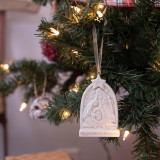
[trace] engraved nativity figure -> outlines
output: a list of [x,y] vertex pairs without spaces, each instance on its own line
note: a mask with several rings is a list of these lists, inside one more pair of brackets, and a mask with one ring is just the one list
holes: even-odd
[[116,124],[116,117],[115,113],[114,102],[112,98],[107,94],[107,90],[103,90],[100,88],[96,88],[95,93],[95,98],[92,100],[90,102],[84,109],[83,116],[83,127],[86,128],[103,129],[116,129],[117,125]]

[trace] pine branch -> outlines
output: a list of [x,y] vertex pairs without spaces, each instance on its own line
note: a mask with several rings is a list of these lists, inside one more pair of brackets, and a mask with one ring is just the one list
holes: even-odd
[[[117,94],[122,87],[127,93],[118,104],[119,110],[119,124],[120,128],[132,129],[132,127],[136,127],[136,131],[132,133],[137,135],[134,145],[134,149],[133,153],[138,160],[158,160],[157,151],[155,144],[159,139],[158,135],[153,132],[159,126],[160,108],[159,104],[160,98],[160,31],[160,10],[154,7],[156,0],[138,0],[135,8],[130,9],[111,7],[107,7],[107,11],[102,18],[98,18],[97,12],[97,6],[100,1],[91,1],[90,4],[86,3],[85,4],[66,1],[60,5],[57,13],[53,18],[53,22],[49,22],[44,19],[43,18],[38,29],[39,33],[38,36],[42,37],[41,42],[49,42],[53,45],[59,46],[61,55],[61,57],[58,64],[49,64],[32,61],[23,61],[11,65],[10,69],[14,76],[3,83],[0,83],[0,90],[5,96],[13,92],[17,86],[21,86],[26,90],[25,95],[27,100],[33,96],[33,83],[36,76],[36,80],[38,93],[40,94],[43,87],[44,75],[44,70],[47,74],[47,78],[48,82],[47,87],[47,91],[50,91],[53,86],[57,84],[57,77],[53,76],[55,71],[73,71],[73,76],[64,84],[63,89],[66,90],[73,84],[78,75],[87,74],[91,71],[95,71],[95,63],[94,61],[92,31],[93,25],[96,26],[98,37],[98,44],[103,36],[104,42],[102,69],[102,76]],[[70,92],[61,93],[60,95],[56,95],[50,103],[47,114],[45,116],[51,123],[60,124],[65,120],[63,117],[63,113],[67,111],[78,120],[79,119],[80,105],[81,99],[83,92],[88,85],[87,80],[80,85],[80,90],[78,93]],[[101,138],[101,142],[112,142],[118,145],[119,143],[117,138]],[[50,28],[54,28],[58,30],[60,34],[58,36],[54,36]],[[41,4],[45,5],[48,1],[46,0],[39,1],[35,0]],[[80,12],[77,13],[73,6],[73,5],[80,8]],[[105,6],[102,11],[103,13],[105,10]]]
[[84,90],[85,90],[86,86],[85,84],[78,93],[72,92],[65,92],[64,94],[60,94],[53,97],[53,101],[50,101],[48,111],[46,115],[44,117],[48,119],[51,122],[49,123],[53,123],[57,125],[58,125],[64,121],[66,119],[63,119],[63,114],[65,111],[69,112],[71,116],[74,116],[77,120],[78,121],[80,113],[80,104],[82,95]]
[[[160,26],[159,20],[160,11],[153,6],[157,1],[143,0],[139,0],[135,8],[127,10],[122,8],[108,7],[103,19],[95,22],[95,18],[98,16],[95,13],[97,2],[91,2],[90,7],[84,4],[74,4],[81,9],[81,12],[77,14],[72,8],[68,8],[74,3],[68,4],[63,4],[59,9],[58,13],[53,18],[53,22],[43,21],[39,27],[38,31],[40,31],[40,36],[44,37],[43,41],[48,41],[54,44],[61,46],[62,59],[67,62],[71,61],[73,66],[77,65],[81,68],[87,66],[90,68],[94,66],[94,62],[92,40],[92,34],[91,29],[95,24],[98,32],[98,40],[103,36],[105,45],[103,52],[102,77],[106,79],[110,86],[111,86],[117,94],[119,89],[123,87],[128,94],[119,102],[119,121],[120,127],[129,128],[136,127],[136,132],[134,132],[137,136],[134,153],[138,160],[142,159],[144,160],[157,159],[155,143],[158,139],[158,137],[153,131],[159,124],[158,120],[159,116],[159,106],[158,102],[160,98],[159,90],[160,90],[159,66],[160,58],[159,52],[160,32],[159,28]],[[59,95],[59,97],[55,97],[50,106],[51,106],[46,116],[50,121],[58,124],[62,122],[61,116],[65,110],[69,110],[77,119],[80,116],[75,116],[74,111],[79,112],[80,98],[82,94],[76,94],[66,93],[63,95]],[[49,26],[59,27],[60,35],[57,37],[50,37],[50,33]],[[113,141],[117,144],[119,140],[115,139],[101,138],[102,142],[109,142]],[[73,49],[77,50],[79,54],[77,55],[70,52]],[[105,18],[107,21],[107,25],[104,25]],[[73,105],[75,101],[77,105]]]

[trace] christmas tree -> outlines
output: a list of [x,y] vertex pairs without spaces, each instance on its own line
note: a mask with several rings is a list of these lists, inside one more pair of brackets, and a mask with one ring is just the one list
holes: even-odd
[[[160,98],[160,54],[159,56],[160,48],[160,12],[157,0],[138,0],[132,4],[135,7],[129,8],[108,6],[104,2],[93,0],[87,2],[67,1],[58,1],[58,10],[51,22],[43,18],[38,28],[37,36],[39,36],[41,41],[44,55],[48,57],[52,63],[40,62],[23,60],[10,65],[9,69],[3,65],[1,67],[1,74],[13,74],[12,78],[8,75],[4,82],[0,83],[0,90],[4,97],[13,92],[19,86],[23,87],[25,91],[25,100],[26,104],[32,97],[37,97],[45,93],[52,93],[51,89],[58,85],[60,86],[60,93],[53,96],[53,100],[49,100],[49,105],[47,108],[47,113],[42,118],[46,118],[52,123],[58,125],[63,122],[71,116],[75,117],[78,122],[80,115],[80,108],[81,98],[83,93],[92,80],[97,74],[94,55],[95,51],[95,45],[92,31],[96,28],[97,42],[99,49],[103,41],[103,47],[101,47],[103,55],[101,67],[101,76],[109,84],[117,95],[124,89],[125,94],[121,94],[121,99],[118,103],[119,115],[119,129],[125,128],[125,137],[130,131],[137,136],[134,145],[133,155],[139,160],[154,160],[158,159],[156,143],[159,139],[158,135],[155,133],[155,129],[159,126],[160,108],[159,102]],[[66,72],[71,70],[71,75],[65,83],[60,84],[59,72]],[[99,139],[104,143],[108,143],[112,142],[116,145],[119,145],[118,138],[108,138],[104,137]],[[85,77],[79,84],[75,84],[77,77],[82,75]],[[43,5],[53,1],[41,0],[33,0]],[[136,129],[132,132],[132,127]]]

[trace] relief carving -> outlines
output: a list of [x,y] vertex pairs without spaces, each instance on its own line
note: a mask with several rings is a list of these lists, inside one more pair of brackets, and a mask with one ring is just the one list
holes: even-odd
[[[103,136],[108,137],[106,136],[113,137],[117,137],[119,136],[118,123],[118,112],[117,103],[115,95],[113,91],[105,81],[106,80],[101,79],[99,75],[98,75],[96,79],[91,81],[93,82],[87,87],[87,88],[83,95],[81,103],[80,123],[80,136]],[[109,132],[106,131],[110,130],[109,131]]]

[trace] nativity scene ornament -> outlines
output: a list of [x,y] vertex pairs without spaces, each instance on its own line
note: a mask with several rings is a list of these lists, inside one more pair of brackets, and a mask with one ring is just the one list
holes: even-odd
[[94,25],[93,30],[93,41],[94,49],[96,64],[98,75],[96,79],[92,80],[92,82],[87,88],[84,93],[82,97],[80,111],[80,127],[79,136],[82,137],[118,137],[120,136],[120,132],[118,128],[118,109],[117,102],[115,94],[112,89],[106,82],[105,80],[101,79],[100,75],[101,71],[102,52],[103,50],[103,37],[101,44],[100,53],[98,53],[97,35],[96,31],[96,27]]

